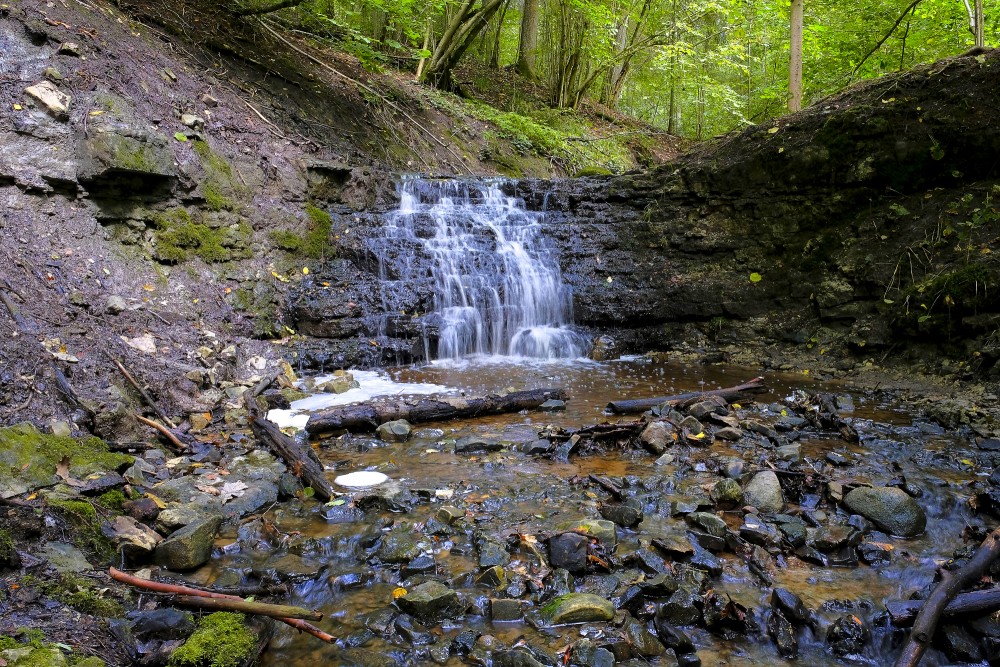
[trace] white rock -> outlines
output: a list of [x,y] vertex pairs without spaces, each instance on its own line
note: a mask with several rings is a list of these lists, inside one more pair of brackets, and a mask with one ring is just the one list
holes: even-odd
[[388,481],[389,477],[382,473],[370,471],[360,471],[339,476],[334,479],[335,484],[351,488],[362,488],[374,486]]
[[130,339],[123,339],[129,346],[148,354],[155,354],[157,350],[155,341],[152,335],[147,333],[142,336],[135,337]]
[[25,89],[25,93],[32,97],[42,104],[54,115],[59,118],[67,118],[72,98],[71,96],[61,91],[51,81],[45,80]]

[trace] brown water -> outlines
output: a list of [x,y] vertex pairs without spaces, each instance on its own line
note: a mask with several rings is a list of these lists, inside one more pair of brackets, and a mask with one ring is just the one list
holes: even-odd
[[[561,521],[583,516],[598,517],[597,504],[605,495],[598,489],[571,485],[572,478],[594,472],[610,476],[669,477],[677,494],[715,481],[715,473],[699,472],[698,461],[733,452],[720,444],[694,452],[691,467],[653,466],[654,457],[641,452],[617,452],[595,457],[573,457],[568,464],[532,458],[515,451],[460,457],[451,452],[450,441],[468,434],[487,435],[514,442],[531,441],[545,423],[574,428],[607,419],[602,410],[610,399],[671,394],[738,384],[758,374],[745,369],[711,366],[687,366],[630,361],[598,364],[575,362],[525,364],[484,363],[391,370],[394,380],[450,385],[473,395],[510,388],[564,387],[572,397],[565,412],[552,415],[535,412],[419,426],[412,441],[390,446],[366,436],[345,436],[322,444],[324,460],[345,471],[377,469],[411,488],[454,495],[419,505],[410,514],[366,514],[364,523],[327,523],[320,503],[290,504],[270,514],[278,530],[287,536],[288,551],[273,549],[276,539],[253,544],[258,535],[243,534],[212,567],[197,574],[204,581],[232,579],[233,574],[265,569],[278,562],[302,576],[291,602],[321,609],[328,617],[318,625],[342,638],[362,628],[361,615],[390,605],[399,574],[391,569],[375,569],[357,560],[358,542],[377,518],[417,525],[433,516],[442,504],[455,504],[487,518],[481,528],[501,541],[511,533],[538,534],[553,529]],[[862,444],[850,445],[832,437],[802,439],[803,456],[816,460],[831,450],[862,455],[865,466],[838,471],[839,478],[859,478],[884,483],[900,472],[925,492],[919,501],[928,512],[928,533],[913,540],[892,540],[897,552],[893,564],[880,568],[821,568],[791,558],[778,560],[773,584],[794,590],[813,611],[830,600],[870,603],[850,611],[868,619],[884,600],[904,597],[931,580],[935,561],[947,559],[960,544],[961,529],[971,518],[963,488],[975,473],[960,460],[975,457],[967,441],[929,426],[920,427],[904,409],[854,393],[854,423],[862,435]],[[824,650],[823,641],[799,635],[801,656],[792,662],[779,658],[770,639],[756,636],[726,642],[702,630],[692,631],[704,665],[837,665],[845,663]],[[470,627],[509,643],[522,635],[555,651],[599,628],[591,625],[562,627],[538,631],[523,623],[496,623],[468,614],[462,623],[436,628],[442,642]],[[271,667],[341,664],[342,649],[280,627],[262,663]],[[436,558],[439,578],[474,599],[488,592],[471,581],[478,568],[474,551],[461,554],[465,539],[424,539],[424,547]],[[749,608],[764,609],[770,590],[760,588],[741,560],[723,555],[725,570],[715,587]],[[768,374],[769,392],[757,396],[758,403],[776,402],[798,388],[849,393],[851,387],[822,385],[804,376]],[[637,538],[684,532],[683,520],[649,515],[635,532],[618,529],[622,543],[633,546]],[[886,632],[878,632],[859,664],[891,664]],[[377,639],[366,644],[365,651],[394,655],[401,664],[432,664],[409,658],[410,649]],[[360,572],[371,581],[361,589],[342,591],[328,581],[344,572]],[[531,558],[517,552],[510,568],[527,567]],[[841,612],[819,611],[820,619],[830,622]],[[940,664],[936,655],[929,655],[924,665]],[[448,665],[464,664],[453,655]]]

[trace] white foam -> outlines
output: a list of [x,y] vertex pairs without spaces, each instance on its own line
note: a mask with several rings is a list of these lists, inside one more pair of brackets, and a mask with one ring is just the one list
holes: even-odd
[[352,488],[362,488],[374,486],[381,484],[389,480],[388,476],[382,473],[371,471],[358,471],[348,474],[339,476],[334,479],[334,483],[341,486]]

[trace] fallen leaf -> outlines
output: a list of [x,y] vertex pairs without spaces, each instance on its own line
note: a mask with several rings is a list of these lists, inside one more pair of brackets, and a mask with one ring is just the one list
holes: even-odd
[[392,592],[393,599],[398,599],[404,596],[408,593],[407,589],[402,587],[398,587]]
[[210,486],[204,485],[195,485],[195,488],[203,492],[213,496],[219,496],[221,492],[218,488]]
[[85,486],[85,483],[75,479],[70,475],[69,471],[70,457],[65,455],[56,467],[56,472],[57,476],[64,480],[67,485],[74,487],[80,487]]
[[144,494],[146,498],[152,500],[159,510],[166,509],[166,503],[161,499],[153,493],[148,492]]
[[224,483],[219,491],[223,504],[234,498],[242,496],[249,487],[242,481]]

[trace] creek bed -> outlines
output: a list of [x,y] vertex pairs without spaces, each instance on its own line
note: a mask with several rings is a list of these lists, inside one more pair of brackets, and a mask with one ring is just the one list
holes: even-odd
[[[540,542],[567,521],[601,517],[597,507],[609,497],[600,487],[582,481],[591,473],[618,480],[646,504],[645,520],[634,529],[618,528],[617,556],[625,558],[644,540],[666,535],[685,536],[685,517],[663,509],[670,500],[702,496],[718,478],[712,463],[723,456],[742,457],[750,467],[772,456],[768,449],[718,441],[705,447],[676,447],[671,465],[656,465],[657,457],[639,448],[569,458],[568,462],[530,456],[518,451],[547,424],[574,429],[609,419],[602,410],[610,399],[670,394],[735,385],[758,374],[751,370],[720,366],[689,366],[633,360],[599,363],[577,361],[517,363],[489,358],[386,371],[395,382],[441,384],[474,395],[511,388],[564,387],[572,395],[564,412],[534,412],[416,426],[406,443],[388,444],[368,435],[344,435],[319,442],[322,459],[337,473],[368,469],[384,472],[414,500],[394,509],[351,510],[352,492],[334,507],[293,501],[269,513],[274,529],[247,524],[224,542],[223,555],[197,577],[206,582],[231,584],[247,577],[274,576],[295,584],[291,603],[321,609],[328,617],[321,625],[353,647],[328,646],[281,628],[264,657],[263,665],[358,664],[434,664],[430,651],[468,630],[492,636],[507,647],[523,639],[554,654],[585,636],[599,644],[609,631],[606,622],[538,628],[527,622],[492,622],[484,599],[516,594],[531,577],[532,557],[523,549],[511,549],[508,569],[515,588],[498,594],[479,582],[481,547],[473,536],[504,546],[512,535],[538,536]],[[961,543],[962,528],[977,521],[968,505],[968,483],[976,478],[976,446],[957,434],[918,420],[903,407],[836,385],[819,383],[803,376],[768,374],[767,389],[741,410],[776,404],[794,391],[823,391],[852,396],[854,409],[843,413],[860,435],[860,443],[849,444],[832,433],[804,432],[799,440],[805,462],[839,480],[886,484],[902,475],[927,515],[927,532],[912,539],[891,538],[892,562],[878,567],[821,567],[787,554],[776,557],[772,585],[792,590],[815,613],[816,625],[799,631],[799,657],[783,660],[764,630],[771,590],[751,574],[744,560],[725,550],[717,554],[724,570],[709,586],[754,612],[761,630],[757,635],[724,637],[700,628],[688,628],[704,665],[844,665],[823,640],[830,622],[848,612],[873,628],[873,639],[849,661],[876,666],[892,662],[892,631],[878,627],[883,600],[904,598],[932,581],[936,562],[949,559]],[[393,604],[394,595],[428,578],[440,581],[474,603],[464,617],[428,625],[429,635],[416,634],[415,644],[365,629],[380,626],[376,617]],[[419,554],[433,557],[433,571],[400,574],[405,565],[373,561],[381,534],[410,534],[413,544],[406,561]],[[449,535],[430,535],[426,529],[443,506],[456,506],[466,513]],[[591,591],[616,588],[611,577],[630,568],[616,567],[576,578],[576,587]],[[467,435],[502,444],[501,450],[456,455],[453,442]],[[835,450],[855,463],[846,467],[823,467],[825,454]],[[741,511],[719,512],[733,530],[740,528]],[[942,654],[930,653],[923,665],[946,664]],[[468,658],[454,654],[439,664],[469,664]],[[814,510],[833,516],[839,510],[824,503]],[[649,664],[675,664],[663,657],[648,659]],[[790,514],[802,509],[793,504],[785,511]]]

